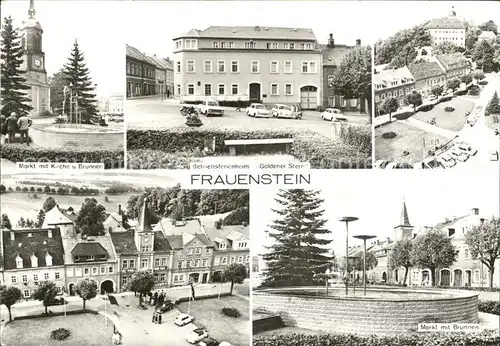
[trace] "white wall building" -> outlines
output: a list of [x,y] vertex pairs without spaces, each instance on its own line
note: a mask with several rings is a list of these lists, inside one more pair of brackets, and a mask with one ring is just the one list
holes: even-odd
[[465,38],[466,28],[464,20],[457,17],[453,6],[448,17],[438,18],[432,20],[428,23],[427,27],[432,37],[432,41],[433,45],[437,45],[443,42],[450,42],[457,46],[461,47],[465,47]]

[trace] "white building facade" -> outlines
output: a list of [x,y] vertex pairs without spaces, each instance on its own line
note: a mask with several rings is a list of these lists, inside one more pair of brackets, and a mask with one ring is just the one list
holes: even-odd
[[448,17],[441,18],[437,18],[432,20],[428,23],[427,28],[432,38],[433,45],[437,45],[444,42],[450,42],[457,46],[461,47],[465,47],[465,40],[466,28],[465,24],[463,20],[457,17],[456,13],[453,6]]

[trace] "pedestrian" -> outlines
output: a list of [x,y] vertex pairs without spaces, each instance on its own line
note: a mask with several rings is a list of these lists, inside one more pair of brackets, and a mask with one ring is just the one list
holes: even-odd
[[162,320],[162,314],[159,314],[158,317],[158,324],[161,324]]
[[154,300],[155,306],[157,304],[158,300],[158,293],[159,292],[155,291],[154,296]]
[[32,124],[32,120],[27,117],[24,113],[18,120],[17,124],[21,136],[20,141],[22,145],[24,141],[24,138],[26,138],[26,144],[29,145],[29,135],[28,137],[29,132],[29,128]]
[[6,119],[6,124],[8,135],[8,142],[10,143],[14,143],[15,135],[17,131],[18,122],[17,115],[15,112],[11,112],[10,116]]
[[167,94],[167,98],[171,97],[170,96],[170,91],[168,88],[166,92]]

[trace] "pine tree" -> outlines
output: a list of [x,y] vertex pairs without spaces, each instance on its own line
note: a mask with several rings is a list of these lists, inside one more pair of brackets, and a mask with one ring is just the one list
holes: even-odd
[[488,106],[488,110],[490,114],[500,114],[500,107],[499,98],[497,93],[496,90]]
[[[85,60],[83,52],[80,49],[76,39],[73,48],[68,59],[68,63],[64,65],[63,69],[65,85],[71,88],[73,95],[73,99],[78,96],[78,106],[82,113],[82,123],[88,123],[91,117],[97,113],[94,89]],[[65,105],[65,114],[69,114],[69,95]],[[75,119],[70,119],[71,121],[75,121]]]
[[29,113],[32,109],[30,104],[30,100],[27,96],[26,91],[30,89],[30,86],[26,85],[26,79],[22,76],[23,72],[21,68],[23,61],[23,49],[18,30],[13,27],[11,16],[4,19],[4,26],[1,33],[2,40],[0,57],[1,59],[1,106],[2,104],[1,114],[8,117],[11,112],[16,112],[19,117]]
[[284,207],[280,210],[272,210],[281,217],[268,226],[274,230],[269,232],[269,236],[274,239],[273,245],[267,247],[268,252],[262,256],[266,263],[266,278],[264,284],[270,286],[296,285],[309,284],[313,282],[314,274],[323,274],[331,265],[332,258],[329,254],[330,250],[325,246],[332,242],[323,237],[331,232],[323,227],[327,221],[321,217],[325,211],[320,208],[324,201],[318,196],[320,192],[309,190],[295,189],[291,190],[280,190],[275,201]]

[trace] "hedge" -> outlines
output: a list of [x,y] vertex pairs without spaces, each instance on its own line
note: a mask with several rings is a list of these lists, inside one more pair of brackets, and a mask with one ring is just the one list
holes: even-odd
[[5,144],[0,147],[0,157],[13,162],[36,162],[59,163],[104,163],[105,169],[115,169],[124,168],[124,149],[80,149],[58,148],[60,149],[33,147],[35,146],[26,146],[18,144]]
[[451,289],[467,290],[474,291],[494,292],[500,292],[500,287],[483,287],[463,286],[436,286],[436,288]]
[[500,316],[500,302],[496,301],[490,301],[480,300],[478,304],[478,310],[481,312],[498,315]]
[[335,346],[427,346],[498,346],[500,339],[498,331],[490,330],[485,330],[478,333],[429,333],[403,334],[395,336],[360,336],[352,334],[310,334],[294,333],[282,335],[270,335],[254,336],[253,341],[253,346],[324,346],[326,345]]
[[190,163],[202,155],[200,151],[185,152],[181,151],[174,153],[166,153],[160,150],[144,149],[138,149],[134,150],[127,150],[127,169],[190,169]]
[[[219,296],[219,294],[212,294],[214,295],[196,296],[195,299],[198,300],[209,299],[218,298]],[[175,301],[175,303],[176,305],[183,302],[187,302],[192,298],[188,297],[183,297]],[[220,296],[221,297],[231,296],[231,294],[227,292],[225,293],[221,293]]]
[[[18,320],[33,319],[48,317],[59,316],[64,316],[65,312],[55,312],[49,311],[49,316],[33,315],[14,317],[14,320]],[[74,315],[88,313],[96,315],[98,312],[94,310],[88,309],[87,308],[84,312],[83,308],[82,310],[73,310],[67,311],[66,310],[66,315]]]

